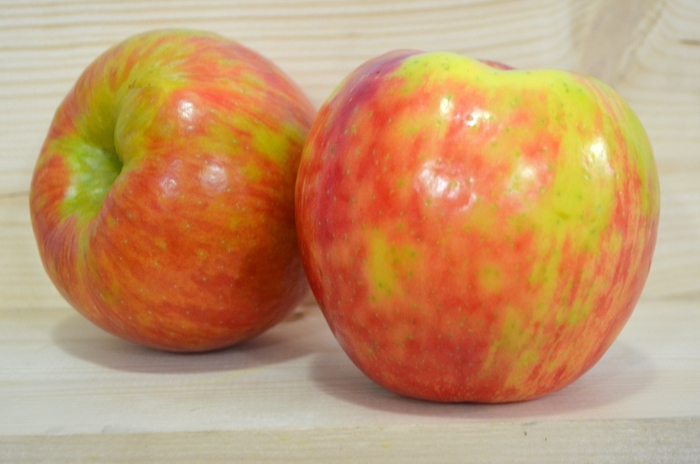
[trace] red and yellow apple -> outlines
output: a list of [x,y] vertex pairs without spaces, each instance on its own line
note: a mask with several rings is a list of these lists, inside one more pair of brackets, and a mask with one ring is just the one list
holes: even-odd
[[311,288],[337,340],[354,363],[372,380],[401,395],[437,401],[507,402],[537,398],[566,386],[592,367],[615,340],[633,311],[648,275],[656,239],[660,203],[658,179],[650,143],[636,115],[614,90],[593,78],[556,70],[514,70],[496,63],[473,60],[456,54],[397,51],[372,59],[351,73],[321,106],[304,147],[296,187],[296,218],[302,259]]
[[308,288],[300,261],[294,219],[294,187],[301,150],[316,110],[289,77],[264,57],[222,36],[198,31],[164,30],[136,35],[109,49],[88,66],[57,110],[35,168],[30,195],[31,217],[40,255],[48,275],[65,299],[92,322],[113,334],[150,347],[178,351],[201,351],[225,347],[255,336],[281,320],[300,302]]

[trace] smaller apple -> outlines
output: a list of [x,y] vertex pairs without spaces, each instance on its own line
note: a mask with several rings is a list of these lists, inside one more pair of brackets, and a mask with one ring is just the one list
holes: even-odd
[[615,91],[595,79],[556,70],[513,70],[501,64],[478,61],[454,54],[396,51],[369,61],[350,74],[321,107],[306,141],[297,181],[296,216],[302,257],[311,288],[337,340],[355,364],[374,381],[402,395],[437,401],[505,402],[537,398],[568,385],[595,364],[614,341],[633,311],[648,275],[656,239],[660,205],[658,178],[649,141],[636,115]]
[[48,275],[66,300],[93,323],[116,335],[150,347],[178,351],[202,351],[226,347],[257,335],[284,318],[303,298],[308,289],[299,257],[294,219],[294,186],[302,146],[315,112],[313,106],[292,80],[266,58],[222,36],[199,31],[163,30],[133,36],[106,51],[87,67],[57,110],[35,168],[30,195],[30,212],[39,252]]

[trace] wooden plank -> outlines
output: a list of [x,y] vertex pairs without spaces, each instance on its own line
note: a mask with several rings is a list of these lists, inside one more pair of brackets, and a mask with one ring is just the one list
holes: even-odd
[[480,463],[632,463],[643,462],[685,464],[696,463],[700,450],[700,419],[673,420],[528,422],[439,426],[398,426],[362,428],[352,427],[308,430],[216,431],[185,433],[118,434],[0,437],[0,462],[67,463],[89,462],[102,463],[202,463],[259,462],[342,463],[400,463],[423,462],[455,464],[459,462]]
[[202,355],[181,355],[150,350],[120,340],[96,328],[70,309],[0,310],[0,412],[0,436],[181,432],[221,430],[274,430],[409,425],[413,426],[593,420],[679,419],[700,417],[700,338],[696,337],[700,321],[698,298],[642,300],[617,341],[595,367],[567,388],[535,401],[502,405],[442,404],[411,400],[397,396],[372,383],[349,361],[332,336],[316,306],[305,306],[289,319],[255,339],[235,348]]

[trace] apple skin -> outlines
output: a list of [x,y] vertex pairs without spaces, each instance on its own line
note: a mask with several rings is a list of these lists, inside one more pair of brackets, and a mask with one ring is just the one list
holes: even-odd
[[296,218],[302,259],[310,286],[336,339],[350,358],[366,375],[389,390],[410,397],[445,402],[510,402],[537,398],[566,386],[594,365],[613,342],[634,310],[649,271],[656,240],[660,204],[658,178],[651,148],[642,125],[621,97],[606,85],[588,77],[555,70],[512,70],[506,66],[442,52],[395,51],[370,60],[351,73],[321,106],[306,142],[296,185]]
[[200,31],[162,30],[135,35],[106,51],[87,67],[57,110],[36,165],[30,191],[31,218],[39,252],[48,275],[66,300],[93,323],[118,336],[149,347],[174,351],[204,351],[226,347],[258,335],[285,317],[303,298],[308,290],[299,255],[294,220],[294,187],[301,150],[316,110],[294,83],[269,60],[235,42],[221,36]]

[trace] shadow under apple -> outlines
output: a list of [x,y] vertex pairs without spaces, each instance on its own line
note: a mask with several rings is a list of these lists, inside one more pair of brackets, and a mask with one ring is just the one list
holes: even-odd
[[[640,350],[619,339],[594,367],[577,380],[563,389],[535,400],[522,402],[498,404],[458,403],[438,403],[403,397],[388,391],[367,378],[340,350],[315,356],[310,368],[310,376],[322,391],[341,400],[367,408],[395,414],[428,416],[466,420],[475,419],[508,420],[534,420],[538,418],[585,419],[614,414],[615,406],[643,390],[653,383],[654,373],[650,360]],[[600,411],[604,406],[607,411]]]
[[306,355],[318,349],[314,338],[305,336],[317,322],[318,318],[310,317],[311,312],[318,310],[314,306],[302,305],[296,309],[283,321],[257,337],[229,348],[205,353],[175,353],[156,350],[123,340],[100,329],[78,314],[65,319],[54,327],[51,334],[54,342],[60,349],[72,356],[97,365],[120,371],[146,373],[189,373],[227,371],[262,367],[283,362]]

